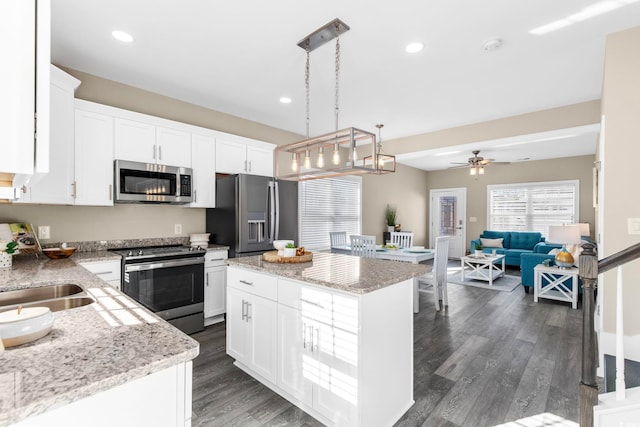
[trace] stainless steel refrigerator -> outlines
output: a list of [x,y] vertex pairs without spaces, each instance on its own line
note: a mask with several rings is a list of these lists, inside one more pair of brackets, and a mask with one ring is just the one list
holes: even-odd
[[230,246],[229,256],[233,257],[260,254],[273,249],[273,241],[281,239],[294,240],[298,245],[298,182],[283,181],[261,176],[240,174],[234,175],[220,176],[216,178],[216,208],[206,210],[206,231],[211,233],[211,243]]

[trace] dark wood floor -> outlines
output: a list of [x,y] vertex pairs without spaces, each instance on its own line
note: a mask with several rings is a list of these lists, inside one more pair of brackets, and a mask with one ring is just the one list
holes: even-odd
[[[449,308],[435,312],[432,293],[420,293],[421,312],[414,317],[414,406],[398,421],[397,426],[492,426],[545,412],[549,412],[568,420],[578,422],[578,386],[580,374],[581,321],[582,309],[572,310],[570,304],[544,300],[534,304],[532,293],[526,294],[521,286],[510,293],[449,284]],[[232,365],[233,359],[225,354],[225,326],[223,322],[192,336],[201,343],[199,356],[194,362],[193,397],[193,426],[317,426],[321,424]]]

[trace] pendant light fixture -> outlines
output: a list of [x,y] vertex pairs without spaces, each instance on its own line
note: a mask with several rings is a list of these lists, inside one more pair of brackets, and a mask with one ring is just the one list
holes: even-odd
[[[300,41],[297,45],[306,51],[305,76],[306,102],[306,139],[292,144],[278,146],[275,151],[274,162],[275,176],[280,179],[301,181],[305,180],[355,174],[395,172],[395,156],[382,155],[379,142],[376,146],[376,134],[352,127],[339,130],[339,105],[340,49],[340,35],[351,29],[339,19],[335,19],[312,33]],[[335,38],[335,103],[334,107],[335,131],[316,137],[309,137],[310,113],[310,52]],[[282,153],[291,153],[291,163],[288,163]],[[304,158],[301,168],[298,162],[299,156],[303,153]],[[358,151],[370,153],[363,158],[358,156]],[[329,162],[325,158],[325,152],[332,154]],[[385,160],[377,161],[379,155],[383,156]]]
[[374,157],[369,156],[365,157],[364,162],[365,166],[370,165],[376,169],[374,173],[380,174],[391,173],[395,172],[396,166],[396,160],[395,156],[391,155],[384,154],[382,151],[382,145],[381,130],[384,125],[382,124],[376,124],[376,128],[378,129],[378,138],[376,146],[376,153]]

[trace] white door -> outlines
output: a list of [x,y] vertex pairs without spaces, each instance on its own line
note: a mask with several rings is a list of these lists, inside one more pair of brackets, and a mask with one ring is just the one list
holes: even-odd
[[156,135],[156,127],[147,123],[119,118],[115,118],[114,124],[115,154],[116,159],[149,163],[157,163]]
[[156,127],[157,163],[160,164],[179,167],[186,167],[191,168],[192,161],[191,156],[191,135],[187,132],[179,130],[162,127]]
[[191,144],[193,179],[193,202],[189,207],[204,207],[215,208],[215,139],[210,136],[192,134]]
[[449,189],[431,190],[430,195],[430,246],[435,248],[435,238],[441,236],[449,236],[449,258],[460,258],[465,255],[466,245],[466,188],[457,188],[455,189]]
[[247,146],[247,172],[254,175],[273,176],[273,150]]
[[216,138],[216,172],[227,173],[246,173],[246,144]]
[[277,358],[277,303],[273,301],[258,296],[252,295],[247,308],[247,316],[249,328],[251,346],[250,351],[250,360],[246,362],[250,368],[263,377],[272,383],[276,383]]
[[204,307],[204,317],[207,318],[219,315],[225,313],[226,309],[226,267],[224,266],[205,268],[205,284]]
[[316,377],[315,372],[310,372],[310,366],[314,365],[311,354],[310,345],[311,345],[310,328],[302,320],[300,311],[282,304],[278,304],[278,354],[277,385],[292,396],[310,406],[312,405],[312,378]]
[[227,340],[226,345],[227,354],[239,361],[246,363],[248,359],[247,352],[247,344],[248,328],[245,318],[246,316],[247,294],[229,287],[227,297],[226,337]]

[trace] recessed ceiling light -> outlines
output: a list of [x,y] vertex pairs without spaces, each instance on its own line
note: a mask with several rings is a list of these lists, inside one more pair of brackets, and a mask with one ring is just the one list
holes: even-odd
[[415,42],[407,45],[405,49],[407,53],[416,53],[421,51],[424,47],[425,46],[421,43],[419,42]]
[[288,104],[292,102],[291,98],[287,97],[281,97],[279,100],[280,102],[284,104]]
[[114,30],[112,33],[113,37],[118,40],[126,43],[130,43],[134,41],[134,38],[129,33],[122,31],[118,30]]

